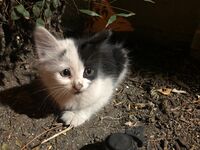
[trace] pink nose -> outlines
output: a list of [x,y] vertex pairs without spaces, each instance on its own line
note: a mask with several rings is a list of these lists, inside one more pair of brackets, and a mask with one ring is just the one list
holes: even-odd
[[83,86],[83,84],[79,82],[78,83],[74,83],[74,86],[73,87],[76,91],[80,91]]

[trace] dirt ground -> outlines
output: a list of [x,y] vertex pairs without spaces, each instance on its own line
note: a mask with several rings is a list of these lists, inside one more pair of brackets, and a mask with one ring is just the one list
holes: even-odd
[[[5,150],[9,149],[13,150],[20,149],[56,149],[60,150],[67,149],[73,150],[82,149],[97,149],[99,145],[110,133],[123,132],[127,129],[135,128],[139,126],[144,128],[144,136],[143,143],[139,149],[156,149],[161,150],[174,149],[178,150],[183,149],[189,150],[200,149],[200,101],[199,97],[200,91],[200,71],[197,65],[190,60],[183,51],[176,51],[176,48],[171,48],[172,51],[163,47],[149,45],[148,43],[141,43],[136,41],[136,44],[132,44],[133,54],[129,57],[132,60],[129,75],[121,86],[116,91],[112,99],[111,103],[100,112],[95,115],[92,119],[81,126],[73,129],[43,144],[40,143],[46,139],[65,129],[58,121],[58,111],[51,103],[47,103],[46,99],[47,95],[43,90],[37,74],[37,70],[33,67],[36,60],[33,43],[25,47],[27,52],[22,54],[13,62],[9,59],[3,59],[0,64],[0,123],[0,149]],[[97,143],[88,147],[85,145]]]
[[[4,31],[5,37],[5,42],[0,33],[0,108],[0,150],[16,150],[20,149],[49,150],[80,150],[90,150],[101,149],[101,143],[106,137],[112,133],[119,132],[123,133],[130,129],[144,129],[144,131],[138,130],[138,136],[143,137],[138,145],[140,150],[200,150],[200,65],[193,61],[189,56],[189,48],[181,45],[169,47],[150,43],[141,40],[129,39],[127,45],[130,50],[130,58],[131,62],[129,75],[120,87],[116,91],[110,103],[98,113],[90,120],[81,126],[70,130],[54,138],[43,144],[41,142],[66,129],[59,121],[59,110],[49,101],[47,93],[43,88],[38,77],[37,70],[34,65],[37,60],[35,53],[33,41],[28,37],[33,34],[30,32],[25,32],[26,28],[21,31],[19,23],[17,28],[11,33],[5,25],[0,31]],[[59,29],[57,35],[62,35]],[[8,44],[4,47],[4,42]]]

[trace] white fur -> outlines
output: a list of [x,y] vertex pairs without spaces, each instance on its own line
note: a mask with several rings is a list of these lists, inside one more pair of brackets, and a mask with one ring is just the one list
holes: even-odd
[[[45,29],[41,27],[36,29],[35,39],[37,52],[38,52],[39,60],[41,64],[39,69],[40,71],[41,78],[43,82],[49,91],[49,93],[60,106],[65,108],[63,114],[61,118],[66,124],[70,124],[75,127],[82,124],[91,117],[94,113],[98,111],[104,106],[108,103],[116,86],[122,81],[128,69],[126,69],[122,72],[116,84],[113,84],[113,79],[110,77],[106,77],[99,74],[97,79],[91,82],[85,78],[83,78],[84,66],[78,55],[77,49],[73,40],[71,39],[61,40],[57,40]],[[60,71],[69,67],[72,74],[71,78],[61,76]],[[76,84],[76,82],[80,82],[83,86],[81,90],[81,93],[77,94],[74,93],[73,84]],[[66,49],[66,53],[61,60],[56,58],[58,53],[65,49]],[[41,55],[45,53],[48,55]]]
[[65,111],[61,119],[65,121],[67,125],[68,124],[73,124],[71,125],[76,126],[80,125],[90,118],[94,113],[98,111],[104,106],[108,103],[113,91],[113,87],[112,80],[108,78],[109,79],[98,79],[84,92],[76,96],[76,95],[69,100],[69,103],[66,104],[66,108],[71,107],[71,111]]

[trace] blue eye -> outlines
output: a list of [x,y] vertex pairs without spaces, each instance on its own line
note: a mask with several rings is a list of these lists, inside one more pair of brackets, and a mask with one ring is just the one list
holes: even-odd
[[69,69],[64,69],[64,70],[60,72],[60,75],[64,77],[70,77],[71,75],[71,73]]

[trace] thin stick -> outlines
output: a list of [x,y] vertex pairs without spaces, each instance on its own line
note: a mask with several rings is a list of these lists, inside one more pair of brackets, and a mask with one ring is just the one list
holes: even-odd
[[110,3],[110,4],[116,2],[118,0],[112,0]]
[[[109,6],[115,9],[121,10],[125,12],[133,13],[133,12],[125,9],[113,6]],[[96,4],[103,6],[107,6],[108,5],[97,2],[93,2]]]
[[43,144],[53,139],[66,132],[72,129],[73,127],[74,126],[69,126],[69,127],[65,129],[50,137],[42,141],[41,144]]
[[79,10],[77,5],[75,1],[73,0],[72,1],[76,9],[78,14],[79,14]]
[[50,131],[62,126],[62,124],[61,124],[57,126],[49,129],[45,131],[38,135],[26,144],[20,149],[23,150],[31,143],[35,140],[37,139],[44,134]]

